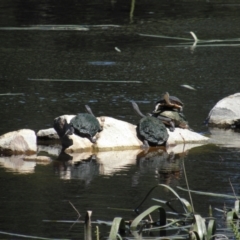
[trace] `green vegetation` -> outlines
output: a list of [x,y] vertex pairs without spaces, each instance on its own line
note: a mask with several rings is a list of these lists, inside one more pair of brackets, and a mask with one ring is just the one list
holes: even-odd
[[[144,199],[135,210],[137,217],[132,220],[125,220],[120,217],[115,217],[110,225],[110,232],[108,238],[112,240],[123,239],[147,239],[151,240],[156,239],[176,239],[199,240],[222,239],[229,239],[228,235],[216,234],[216,219],[212,215],[212,209],[210,205],[209,210],[209,217],[203,217],[198,214],[195,214],[193,207],[186,199],[182,198],[169,186],[163,184],[159,184],[150,190]],[[238,197],[234,196],[238,199],[235,202],[235,206],[231,209],[222,209],[224,210],[215,209],[223,212],[228,228],[224,231],[228,233],[231,232],[236,239],[240,239],[239,224],[239,202]],[[154,205],[139,214],[139,209],[148,197],[152,191],[159,187],[167,188],[175,197],[167,201],[153,198],[152,200],[156,201],[162,205]],[[91,228],[96,224],[95,239],[103,239],[99,235],[100,224],[104,224],[109,225],[109,222],[99,221],[90,224],[91,221],[89,212],[88,212],[85,219],[85,240],[91,240]],[[210,193],[198,192],[201,194],[210,194],[216,197],[228,197],[232,198],[232,196]],[[180,203],[183,211],[177,211],[175,207],[176,203]],[[170,208],[173,212],[167,212],[165,208]],[[173,219],[166,216],[173,215]],[[194,193],[199,194],[195,190]]]

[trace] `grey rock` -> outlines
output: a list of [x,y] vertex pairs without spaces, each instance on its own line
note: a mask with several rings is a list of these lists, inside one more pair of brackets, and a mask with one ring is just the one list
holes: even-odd
[[48,139],[50,140],[55,139],[59,139],[59,135],[58,134],[55,130],[54,128],[48,128],[50,129],[39,130],[37,133],[37,138],[40,139]]
[[34,131],[29,129],[23,129],[21,130],[15,131],[7,133],[1,136],[0,137],[0,152],[1,152],[6,155],[19,154],[27,154],[29,155],[37,152],[37,139],[36,135]]
[[213,127],[226,128],[231,128],[240,127],[240,93],[236,93],[234,94],[224,98],[218,102],[217,103],[212,109],[209,114],[207,120],[206,120],[209,126]]

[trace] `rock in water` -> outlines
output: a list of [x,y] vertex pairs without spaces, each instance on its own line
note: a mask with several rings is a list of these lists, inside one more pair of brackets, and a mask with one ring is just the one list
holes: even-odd
[[218,102],[217,103],[212,109],[210,112],[206,121],[209,125],[210,126],[215,126],[221,128],[235,128],[235,127],[239,128],[240,126],[240,93],[235,93],[237,94],[234,94],[224,98]]
[[0,136],[0,152],[7,155],[18,154],[31,154],[36,153],[37,149],[37,140],[36,135],[34,131],[29,129],[22,129],[22,130],[10,132]]

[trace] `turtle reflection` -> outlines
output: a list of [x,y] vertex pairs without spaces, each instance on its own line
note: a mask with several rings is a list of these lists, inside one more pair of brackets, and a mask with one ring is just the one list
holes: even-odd
[[[140,169],[140,173],[147,172],[147,171],[152,173],[150,174],[154,174],[156,178],[159,183],[163,183],[169,185],[174,185],[174,186],[178,184],[178,180],[181,178],[182,172],[182,160],[185,154],[184,153],[178,154],[171,153],[169,154],[161,149],[157,151],[150,151],[146,154],[145,155],[142,151],[137,157],[137,164]],[[136,180],[135,183],[137,183]]]
[[[63,152],[62,152],[54,163],[54,165],[55,173],[59,175],[62,179],[68,179],[66,180],[75,179],[79,179],[83,181],[85,185],[88,185],[95,177],[99,175],[99,165],[94,154],[86,157],[79,157],[79,161],[74,162],[72,161],[73,157]],[[81,156],[80,153],[79,156]]]

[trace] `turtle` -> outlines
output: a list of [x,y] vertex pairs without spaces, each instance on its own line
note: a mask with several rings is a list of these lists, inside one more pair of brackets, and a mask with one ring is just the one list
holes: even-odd
[[69,122],[70,128],[66,131],[65,135],[72,134],[74,133],[82,137],[87,137],[92,143],[96,143],[96,139],[94,139],[94,137],[98,132],[102,131],[102,128],[99,122],[92,112],[91,108],[87,105],[85,105],[85,107],[88,112],[89,113],[80,113],[71,119],[70,124]]
[[182,112],[184,104],[183,103],[180,99],[174,96],[170,96],[168,92],[166,92],[159,101],[156,102],[155,108],[153,112],[153,113],[157,113],[164,110],[172,110],[172,109],[176,110],[180,112]]
[[149,144],[152,145],[164,145],[168,139],[169,135],[167,130],[165,126],[162,121],[158,118],[151,116],[145,116],[140,110],[136,102],[132,101],[132,105],[137,114],[141,116],[142,117],[139,122],[137,126],[137,130],[138,136],[143,142],[143,148],[149,148]]
[[[190,129],[190,128],[183,113],[182,112],[183,104],[180,99],[174,96],[170,96],[168,92],[166,92],[161,100],[158,101],[155,107],[155,110],[152,112],[152,116],[159,118],[163,121],[166,126],[168,126],[170,131],[174,131],[175,130],[175,126],[178,127],[185,129]],[[165,119],[162,118],[164,117]]]
[[164,111],[160,113],[158,113],[160,114],[156,117],[162,119],[162,117],[168,118],[168,120],[167,121],[163,121],[166,126],[169,126],[169,130],[172,131],[176,130],[175,129],[175,127],[183,128],[184,129],[189,129],[190,131],[190,128],[187,121],[186,120],[185,116],[181,113],[177,111]]

